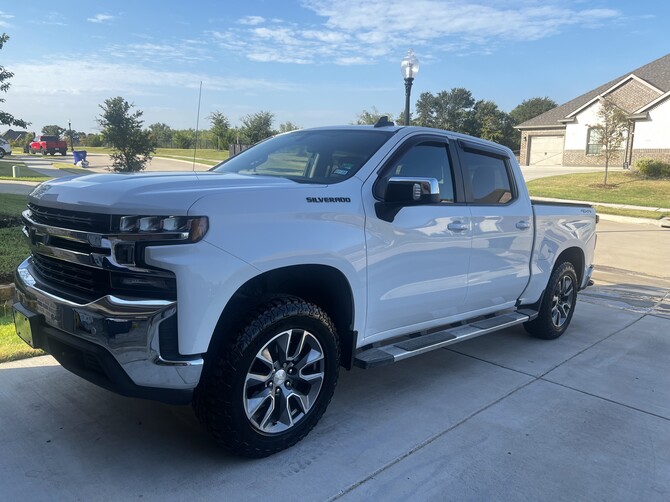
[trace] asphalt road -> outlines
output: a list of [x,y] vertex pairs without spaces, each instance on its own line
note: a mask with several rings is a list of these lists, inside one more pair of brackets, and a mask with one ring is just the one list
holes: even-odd
[[189,407],[179,407],[119,397],[73,376],[48,356],[0,365],[0,500],[251,500],[268,499],[297,500],[537,500],[670,501],[670,373],[666,357],[670,350],[670,229],[603,221],[598,226],[596,285],[581,293],[571,329],[555,342],[529,338],[521,327],[474,339],[384,368],[343,372],[332,404],[315,430],[297,446],[267,459],[251,461],[234,457],[216,447],[198,425]]

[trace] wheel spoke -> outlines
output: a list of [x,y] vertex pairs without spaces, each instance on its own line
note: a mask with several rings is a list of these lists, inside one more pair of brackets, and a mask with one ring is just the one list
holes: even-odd
[[269,396],[271,400],[270,405],[268,409],[263,418],[258,425],[263,431],[267,428],[271,418],[275,410],[275,406],[276,402],[273,396]]
[[257,355],[256,358],[261,360],[267,363],[271,367],[273,366],[274,362],[272,355],[269,350],[269,346],[265,346]]
[[262,384],[266,384],[272,377],[272,373],[270,372],[266,375],[256,373],[248,372],[245,383],[245,388],[256,385]]
[[268,409],[265,414],[263,420],[265,420],[271,414],[274,409],[274,398],[270,389],[264,389],[264,391],[251,398],[246,399],[246,413],[248,418],[253,422],[258,422],[256,416],[261,408],[265,405],[269,403]]
[[280,401],[278,422],[283,423],[288,429],[294,425],[294,422],[290,406],[289,395],[282,395]]

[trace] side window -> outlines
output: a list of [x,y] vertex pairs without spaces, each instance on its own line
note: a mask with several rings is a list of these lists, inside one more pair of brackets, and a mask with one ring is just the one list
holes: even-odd
[[496,204],[504,204],[511,201],[514,197],[512,189],[508,170],[504,159],[498,157],[470,151],[464,151],[464,176],[469,179],[474,203],[491,205]]
[[455,202],[452,169],[447,150],[446,144],[432,143],[421,143],[412,147],[390,165],[383,177],[387,180],[393,176],[415,178],[420,177],[437,179],[440,189],[440,199],[444,202]]

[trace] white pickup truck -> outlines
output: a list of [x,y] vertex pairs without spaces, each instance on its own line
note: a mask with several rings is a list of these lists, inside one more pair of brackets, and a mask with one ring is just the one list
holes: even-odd
[[382,120],[377,126],[328,127],[296,131],[268,139],[206,172],[119,174],[97,174],[53,180],[40,185],[31,193],[23,219],[32,254],[16,270],[15,323],[19,337],[53,355],[65,368],[101,386],[124,395],[193,405],[197,416],[219,442],[239,454],[254,457],[266,456],[295,444],[314,427],[332,398],[340,367],[370,368],[393,362],[521,323],[534,336],[550,339],[563,335],[573,316],[578,291],[590,283],[595,243],[596,213],[590,206],[531,202],[517,162],[509,149],[483,140],[441,130],[395,126]]

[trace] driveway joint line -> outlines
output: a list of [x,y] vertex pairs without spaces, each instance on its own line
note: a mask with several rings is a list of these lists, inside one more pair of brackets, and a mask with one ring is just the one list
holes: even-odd
[[648,415],[670,422],[670,417],[667,417],[623,403],[612,399],[577,388],[552,380],[544,378],[540,378],[540,380],[589,396],[617,405]]
[[509,392],[458,421],[443,431],[437,433],[409,449],[408,451],[396,458],[386,463],[364,478],[354,483],[327,500],[330,502],[339,499],[370,480],[417,452],[468,421],[483,412],[536,381],[538,379],[533,379],[520,385]]
[[[544,378],[547,374],[591,348],[619,333],[627,329],[644,318],[647,314],[643,314],[625,326],[602,339],[597,341],[538,376],[531,375],[522,371],[510,368],[466,354],[462,354],[451,349],[444,347],[446,349],[477,360],[530,377],[532,379],[519,386],[499,398],[462,419],[446,429],[432,436],[416,445],[403,454],[380,467],[370,474],[346,488],[327,500],[330,502],[339,499],[410,456],[429,445],[438,439],[490,408],[506,399],[517,392],[540,380],[553,384],[560,385]],[[608,400],[599,396],[592,396],[600,399]],[[615,404],[625,405],[611,401]],[[643,410],[639,410],[646,414]]]

